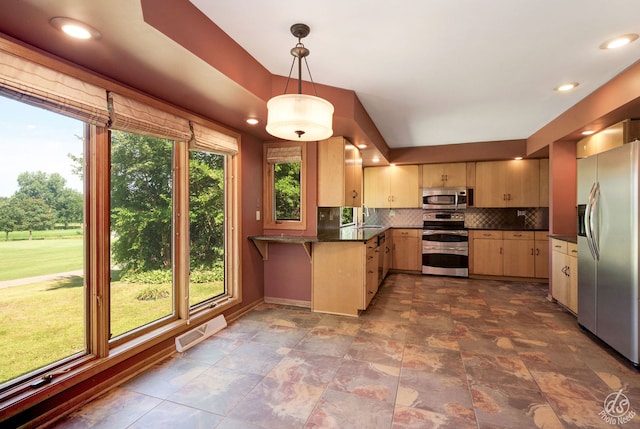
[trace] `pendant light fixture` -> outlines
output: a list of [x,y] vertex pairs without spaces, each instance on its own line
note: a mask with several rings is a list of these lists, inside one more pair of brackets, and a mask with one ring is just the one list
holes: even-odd
[[[267,104],[268,113],[266,129],[269,134],[282,139],[297,141],[315,141],[325,139],[333,135],[332,120],[334,108],[330,102],[318,97],[306,58],[310,51],[301,43],[301,39],[307,36],[311,30],[308,25],[298,23],[291,26],[290,31],[298,39],[298,43],[290,51],[294,59],[289,74],[283,95],[272,97]],[[315,95],[308,95],[302,94],[302,62],[304,60]],[[298,94],[290,94],[286,93],[296,59],[298,63]]]

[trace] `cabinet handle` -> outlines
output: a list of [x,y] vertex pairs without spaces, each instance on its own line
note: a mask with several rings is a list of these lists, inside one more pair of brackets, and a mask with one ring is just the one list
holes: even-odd
[[373,294],[373,291],[368,291],[368,294]]
[[370,270],[368,272],[369,274],[373,274],[374,272]]
[[522,234],[514,234],[515,237],[522,237]]
[[568,267],[566,266],[562,268],[561,271],[562,273],[566,275],[566,270]]
[[356,198],[358,196],[358,192],[355,190],[353,190],[352,193],[352,198]]
[[536,255],[537,257],[540,253],[540,252],[538,248],[536,248]]
[[535,249],[531,248],[531,255],[534,255],[534,250]]
[[445,176],[443,173],[441,176],[441,181],[444,182],[446,181]]
[[391,202],[391,197],[389,194],[388,198],[388,202]]
[[558,245],[554,245],[555,248],[560,248],[563,246]]
[[578,253],[577,250],[572,250],[571,253]]
[[492,236],[492,234],[488,233],[483,233],[483,236],[488,237]]
[[499,253],[500,254],[502,255],[503,253],[503,249],[501,246]]
[[503,194],[503,201],[506,201],[507,197],[506,199],[506,194]]
[[570,267],[567,267],[567,271],[566,273],[567,277],[570,277],[571,276]]

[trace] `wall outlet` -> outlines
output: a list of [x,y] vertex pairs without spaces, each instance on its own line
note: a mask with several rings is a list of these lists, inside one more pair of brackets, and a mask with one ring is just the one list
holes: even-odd
[[256,221],[260,221],[261,217],[261,213],[258,209],[256,212]]

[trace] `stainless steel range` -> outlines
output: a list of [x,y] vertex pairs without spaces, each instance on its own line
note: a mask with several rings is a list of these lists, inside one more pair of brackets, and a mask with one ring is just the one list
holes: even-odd
[[423,215],[422,256],[422,273],[427,274],[462,277],[468,277],[468,232],[464,227],[464,213],[457,211],[426,211]]

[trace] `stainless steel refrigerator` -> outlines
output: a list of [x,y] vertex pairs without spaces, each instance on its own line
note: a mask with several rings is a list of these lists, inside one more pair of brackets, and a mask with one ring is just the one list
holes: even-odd
[[594,334],[635,364],[639,364],[638,288],[639,272],[639,146],[637,141],[578,161],[578,321],[581,326]]

